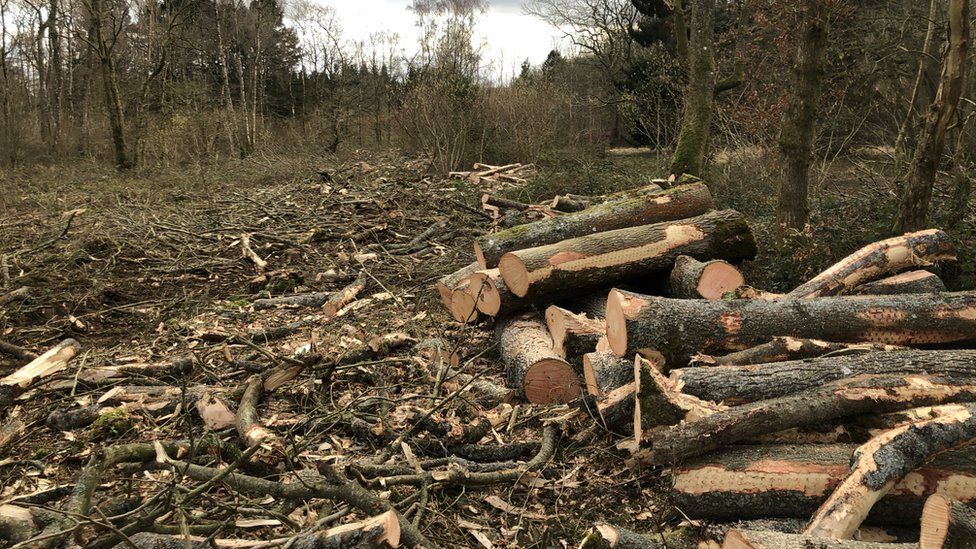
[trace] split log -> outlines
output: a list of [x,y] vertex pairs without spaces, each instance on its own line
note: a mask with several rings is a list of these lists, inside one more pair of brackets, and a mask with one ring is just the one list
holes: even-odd
[[529,402],[537,404],[567,403],[579,397],[580,393],[579,378],[567,362],[552,352],[552,340],[543,322],[537,315],[530,313],[506,318],[498,322],[496,329],[496,337],[503,362],[506,367],[506,376],[509,386],[517,389]]
[[976,292],[940,293],[893,296],[862,296],[770,301],[744,300],[724,301],[667,299],[613,289],[608,300],[606,319],[608,341],[617,356],[629,356],[641,349],[652,349],[661,353],[670,365],[682,365],[698,353],[712,354],[740,350],[768,341],[777,336],[821,339],[839,342],[865,342],[913,346],[935,346],[976,341]]
[[604,523],[599,523],[589,530],[579,546],[579,549],[659,549],[669,547],[663,539],[661,542],[620,527]]
[[653,363],[638,355],[635,359],[633,368],[635,400],[634,407],[634,438],[640,441],[644,432],[659,426],[676,424],[681,421],[692,421],[708,416],[725,409],[725,407],[682,393],[666,378],[661,374]]
[[366,286],[366,277],[365,273],[360,273],[360,275],[351,283],[339,291],[332,294],[322,308],[324,314],[327,320],[333,318],[342,309],[353,301]]
[[976,380],[948,380],[917,375],[900,376],[866,376],[848,379],[809,391],[739,406],[698,419],[649,433],[647,447],[637,452],[636,456],[641,463],[662,464],[671,463],[708,452],[726,445],[797,427],[814,427],[834,419],[866,414],[890,412],[911,408],[969,401],[976,398]]
[[856,355],[838,356],[755,365],[676,369],[670,372],[670,382],[683,392],[697,397],[731,405],[735,405],[780,397],[816,388],[849,377],[864,375],[899,375],[926,374],[964,382],[976,379],[976,350],[933,351],[929,350],[905,350],[895,353],[879,351]]
[[922,513],[919,549],[959,549],[976,547],[976,510],[944,494],[934,494],[927,499]]
[[504,254],[518,250],[547,245],[595,233],[660,222],[688,218],[703,214],[713,207],[712,198],[706,186],[701,184],[682,187],[656,194],[641,195],[612,200],[578,213],[562,215],[502,231],[476,239],[473,245],[475,255],[483,269],[495,267]]
[[303,294],[264,299],[258,299],[253,302],[253,307],[255,311],[265,310],[280,307],[308,307],[315,308],[322,307],[327,301],[329,294],[327,293],[316,292]]
[[61,371],[67,367],[68,362],[76,356],[80,349],[80,345],[75,339],[66,339],[26,365],[0,380],[0,385],[7,387],[18,387],[22,389],[30,386],[33,382]]
[[522,301],[509,290],[500,276],[498,269],[488,269],[490,270],[479,271],[470,276],[467,291],[475,297],[477,311],[493,317],[504,316],[516,312],[529,306],[529,304]]
[[770,531],[761,531],[738,529],[733,529],[728,532],[722,545],[722,549],[917,549],[918,545],[914,543],[893,543],[827,539],[814,537],[806,535],[792,534]]
[[388,547],[392,548],[399,547],[400,539],[400,525],[396,512],[391,510],[363,521],[346,524],[333,528],[321,533],[297,538],[292,546],[296,549],[341,549],[349,547],[366,547],[377,548]]
[[727,210],[678,221],[632,227],[588,235],[550,245],[521,250],[505,254],[499,262],[499,269],[507,287],[516,295],[534,303],[559,300],[587,291],[607,287],[620,281],[669,272],[679,254],[707,258],[741,259],[754,257],[756,249],[752,234],[743,216],[738,212]]
[[835,490],[814,516],[804,533],[810,536],[849,540],[867,516],[874,504],[917,467],[945,451],[968,444],[976,437],[976,404],[946,406],[939,416],[894,429],[879,435],[856,450],[849,475]]
[[[677,465],[671,469],[672,489],[669,493],[673,504],[691,519],[720,522],[772,518],[793,518],[807,520],[827,498],[850,470],[850,459],[857,446],[842,444],[775,445],[732,445]],[[947,452],[912,472],[874,506],[866,522],[875,525],[900,525],[917,523],[927,496],[940,492],[968,504],[976,503],[976,448],[971,447]]]
[[267,269],[268,263],[255,252],[251,246],[251,242],[250,239],[251,235],[247,233],[243,233],[240,237],[240,241],[242,252],[242,256],[252,262],[259,273],[263,272]]
[[947,234],[940,230],[932,229],[908,234],[873,243],[850,255],[807,282],[785,295],[785,299],[802,299],[838,295],[850,292],[854,287],[887,275],[915,267],[925,267],[939,261],[955,260],[955,250]]
[[688,299],[722,299],[727,292],[733,291],[743,285],[745,281],[740,271],[726,261],[716,260],[701,262],[689,256],[679,256],[676,260],[669,279],[669,286],[672,297]]
[[836,356],[841,355],[864,353],[874,351],[904,351],[906,347],[873,343],[844,343],[830,342],[814,339],[785,337],[774,337],[772,341],[743,350],[719,356],[701,355],[695,356],[692,361],[695,366],[751,365],[816,358],[826,355]]
[[942,292],[946,291],[946,286],[939,276],[925,270],[916,270],[903,273],[858,286],[853,289],[852,294],[859,295],[891,295],[925,293]]
[[598,351],[583,355],[583,370],[587,393],[593,396],[602,396],[626,384],[634,381],[632,362],[624,358],[618,357],[610,351]]
[[547,308],[545,315],[546,323],[553,341],[553,351],[558,355],[564,358],[577,358],[594,350],[599,339],[605,335],[606,327],[602,319],[589,318],[584,314],[576,314],[570,311],[554,305]]

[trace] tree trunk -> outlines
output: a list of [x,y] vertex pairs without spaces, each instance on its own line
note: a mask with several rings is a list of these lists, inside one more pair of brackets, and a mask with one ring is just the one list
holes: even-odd
[[777,193],[777,220],[781,230],[788,229],[803,230],[809,218],[808,191],[809,185],[809,171],[816,133],[815,124],[820,102],[823,75],[824,52],[826,48],[829,7],[825,0],[806,0],[792,72],[792,96],[783,117],[779,139],[782,167]]
[[976,547],[976,510],[944,494],[934,494],[927,499],[922,513],[919,549],[960,549]]
[[744,279],[739,270],[727,262],[720,260],[701,262],[689,256],[679,256],[676,260],[669,279],[669,286],[672,297],[694,299],[721,299],[727,292],[732,291],[744,284]]
[[940,0],[931,0],[928,13],[926,31],[917,71],[907,113],[900,126],[894,146],[896,168],[902,168],[906,156],[904,143],[908,133],[909,126],[911,125],[918,100],[927,66],[930,62],[932,55],[931,51],[934,40],[935,32],[938,16]]
[[545,312],[546,323],[553,340],[553,351],[558,355],[564,358],[577,358],[594,350],[599,339],[605,334],[606,329],[604,320],[590,318],[583,314],[577,314],[557,306],[549,306]]
[[839,539],[850,539],[876,503],[911,472],[940,453],[968,444],[976,437],[976,404],[945,406],[937,417],[896,428],[879,435],[856,450],[849,475],[835,490],[814,516],[804,533],[811,536]]
[[903,273],[865,284],[854,288],[852,295],[891,295],[925,293],[942,292],[946,291],[946,286],[939,276],[925,270],[916,270]]
[[[814,444],[733,445],[678,465],[672,469],[672,503],[692,519],[720,522],[772,518],[797,518],[807,521],[849,472],[851,457],[857,446],[842,444]],[[976,448],[967,448],[948,452],[913,472],[875,505],[866,522],[878,525],[900,525],[917,523],[926,496],[940,491],[969,504],[976,501]]]
[[742,350],[780,336],[823,339],[828,341],[858,343],[864,342],[911,346],[938,346],[976,342],[976,292],[941,293],[892,296],[862,296],[770,301],[750,300],[719,301],[671,299],[613,290],[608,301],[606,318],[608,339],[611,349],[619,356],[630,356],[642,349],[649,349],[662,353],[669,368],[681,367],[699,353],[713,354]]
[[710,192],[704,184],[683,185],[661,193],[642,193],[611,200],[578,213],[564,215],[515,227],[476,239],[473,245],[475,254],[482,268],[495,267],[503,255],[509,252],[552,244],[562,241],[596,233],[692,217],[705,213],[714,206]]
[[824,539],[805,535],[789,534],[772,531],[761,531],[738,529],[732,529],[727,534],[721,549],[916,549],[918,544],[910,543],[895,543]]
[[902,193],[898,214],[893,229],[896,233],[921,229],[926,225],[933,188],[944,150],[947,130],[954,119],[958,103],[963,89],[967,67],[968,43],[970,33],[969,0],[950,0],[948,9],[949,19],[949,45],[943,64],[941,79],[936,98],[926,118],[924,134],[915,153],[912,167]]
[[707,154],[714,99],[715,77],[713,15],[716,0],[694,0],[691,12],[691,35],[689,43],[689,82],[685,90],[683,111],[678,140],[671,162],[671,174],[690,174],[702,177]]
[[94,33],[94,44],[99,61],[103,87],[111,130],[113,147],[116,166],[121,169],[127,169],[133,167],[126,143],[125,134],[125,120],[113,51],[115,44],[109,44],[104,21],[105,14],[103,0],[90,0],[90,8]]
[[670,378],[673,384],[688,395],[729,405],[736,405],[785,396],[813,389],[844,378],[865,375],[907,375],[923,372],[928,375],[953,379],[976,379],[976,350],[935,351],[904,350],[895,353],[882,351],[859,354],[770,363],[761,365],[721,366],[702,368],[690,367],[671,371]]
[[955,402],[963,402],[976,398],[976,384],[971,381],[949,381],[932,377],[906,375],[902,376],[866,376],[844,380],[821,388],[735,407],[706,417],[650,433],[647,448],[639,450],[636,455],[641,462],[656,464],[672,463],[755,437],[798,427],[814,427],[834,419],[867,414],[890,412],[923,406],[932,406]]
[[726,210],[679,221],[654,224],[598,233],[545,246],[508,253],[500,260],[499,269],[507,287],[516,295],[531,303],[550,302],[577,295],[581,292],[603,288],[631,279],[661,274],[671,269],[677,256],[684,255],[705,258],[741,259],[754,257],[756,249],[752,234],[742,215],[732,210]]
[[500,320],[496,326],[496,339],[502,360],[505,365],[508,385],[524,396],[528,402],[537,404],[567,403],[581,396],[579,378],[567,362],[552,352],[552,340],[542,320],[533,313],[517,315]]
[[874,351],[894,351],[905,350],[905,347],[871,343],[842,343],[830,342],[814,339],[804,339],[789,337],[775,337],[770,342],[739,351],[720,356],[700,355],[693,357],[692,366],[740,366],[809,359],[828,355],[832,356],[858,354]]
[[948,235],[942,231],[933,229],[903,235],[870,244],[853,253],[787,294],[783,299],[804,299],[850,293],[854,287],[872,281],[879,277],[915,267],[927,267],[936,262],[955,260],[955,249]]

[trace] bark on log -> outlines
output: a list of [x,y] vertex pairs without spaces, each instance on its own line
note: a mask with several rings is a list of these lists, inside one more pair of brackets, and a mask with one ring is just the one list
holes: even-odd
[[946,291],[946,286],[939,276],[925,270],[913,270],[855,287],[851,293],[855,295],[890,295],[924,293],[942,292]]
[[726,366],[751,365],[816,358],[826,355],[834,356],[864,353],[874,351],[903,351],[907,347],[872,343],[838,343],[812,339],[796,338],[785,336],[774,338],[769,342],[740,351],[718,356],[698,355],[693,358],[693,366]]
[[632,428],[633,424],[635,395],[635,383],[633,381],[617,388],[596,399],[595,412],[591,410],[594,419],[605,429],[609,432],[615,433],[628,434]]
[[849,377],[864,375],[900,375],[925,374],[963,382],[976,379],[976,350],[935,351],[905,350],[895,353],[879,351],[856,355],[829,357],[755,365],[676,369],[671,371],[670,380],[673,385],[686,394],[730,405],[736,405],[784,396],[816,388]]
[[532,205],[505,198],[492,196],[488,194],[483,194],[481,200],[483,206],[487,205],[497,208],[508,209],[520,211],[524,211],[529,209]]
[[651,194],[663,193],[664,189],[660,185],[652,183],[647,185],[614,193],[609,195],[597,196],[591,196],[572,194],[557,196],[550,202],[550,207],[554,210],[567,213],[573,213],[585,210],[587,208],[610,201],[637,196],[645,196]]
[[915,267],[926,267],[936,262],[955,259],[955,250],[947,234],[940,230],[933,229],[908,234],[873,243],[861,249],[835,264],[812,279],[785,295],[785,299],[802,299],[838,295],[850,292],[854,287],[887,275]]
[[542,320],[534,312],[506,318],[498,322],[496,329],[496,337],[503,362],[506,367],[506,376],[509,386],[515,388],[530,402],[536,404],[567,403],[579,397],[580,393],[580,383],[577,375],[566,361],[552,352],[552,340]]
[[245,389],[238,408],[236,426],[239,435],[246,448],[275,438],[274,434],[264,427],[260,421],[257,409],[264,392],[264,383],[261,374],[254,374],[246,382]]
[[[857,446],[845,444],[817,444],[775,445],[733,445],[678,465],[672,469],[672,503],[691,519],[721,522],[773,518],[798,518],[806,522],[850,470],[850,459]],[[876,525],[900,525],[917,523],[926,497],[934,493],[942,493],[968,504],[976,503],[976,448],[971,447],[947,452],[912,472],[875,505],[865,522]]]
[[400,526],[396,512],[391,510],[363,521],[351,523],[332,528],[324,532],[298,538],[292,547],[296,549],[341,549],[350,547],[391,548],[399,547],[400,541]]
[[329,293],[317,292],[266,299],[258,299],[253,302],[253,307],[255,311],[271,309],[281,306],[284,307],[309,307],[314,308],[321,307],[327,302]]
[[530,305],[521,300],[507,289],[497,268],[479,271],[470,276],[467,291],[475,297],[476,307],[479,311],[489,316],[495,317],[504,316],[526,308]]
[[929,406],[973,400],[976,396],[976,380],[952,381],[917,375],[900,376],[866,376],[848,379],[821,388],[735,407],[706,417],[649,433],[648,444],[634,455],[641,463],[664,464],[703,454],[729,444],[796,427],[813,427],[834,419],[865,414],[890,412],[923,406]]
[[599,339],[605,335],[606,329],[605,322],[601,319],[590,318],[583,314],[576,314],[570,311],[554,305],[547,308],[545,315],[546,323],[553,341],[553,351],[558,355],[564,358],[577,358],[594,350]]
[[913,346],[935,346],[976,341],[976,292],[941,293],[893,296],[863,296],[771,301],[742,300],[722,301],[670,299],[613,290],[608,301],[606,318],[608,339],[611,347],[618,356],[629,356],[641,349],[653,349],[663,354],[670,365],[682,365],[698,353],[712,354],[740,350],[768,341],[776,336],[815,338],[839,342],[865,342]]
[[532,303],[557,301],[577,294],[582,291],[604,288],[621,281],[665,273],[671,269],[677,256],[684,255],[707,258],[743,259],[753,257],[756,252],[755,242],[743,215],[731,210],[725,210],[678,221],[639,226],[593,234],[540,247],[521,250],[505,254],[499,262],[499,269],[507,287],[516,295]]
[[616,199],[574,214],[567,214],[477,238],[473,245],[475,255],[483,269],[495,267],[505,253],[528,248],[542,246],[595,233],[696,216],[706,212],[714,206],[711,195],[704,183],[680,187],[660,193],[634,196]]
[[717,260],[702,262],[688,256],[679,256],[676,260],[669,279],[669,286],[672,297],[687,299],[722,299],[725,294],[738,288],[744,284],[744,278],[738,269],[725,261]]
[[354,281],[341,290],[331,295],[323,307],[323,313],[327,320],[332,318],[344,307],[354,301],[359,294],[366,286],[366,277],[365,273],[361,273]]
[[442,303],[447,310],[451,310],[452,299],[454,291],[462,281],[477,271],[479,267],[476,261],[454,272],[439,279],[435,285]]
[[588,353],[583,356],[583,365],[584,379],[588,395],[602,396],[628,383],[633,382],[633,366],[631,361],[617,356],[610,351],[599,351]]
[[728,532],[722,545],[722,549],[915,549],[919,546],[913,543],[891,543],[825,539],[804,535],[783,533],[771,531],[759,531],[739,529],[733,529]]
[[976,547],[976,510],[944,494],[934,494],[927,499],[922,513],[919,549],[959,549]]
[[599,523],[589,530],[579,546],[579,549],[658,549],[667,547],[666,541],[658,541],[623,528],[605,523]]
[[938,417],[914,423],[885,432],[857,449],[849,475],[835,490],[814,516],[804,533],[811,536],[838,539],[850,539],[867,516],[874,504],[916,468],[942,452],[969,444],[976,436],[976,403],[948,406]]

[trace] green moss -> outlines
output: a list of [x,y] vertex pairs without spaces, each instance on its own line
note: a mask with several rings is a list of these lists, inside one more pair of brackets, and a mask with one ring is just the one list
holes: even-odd
[[134,427],[134,421],[124,408],[115,408],[102,413],[99,417],[93,424],[91,429],[92,437],[100,439],[111,439],[118,438],[132,430]]

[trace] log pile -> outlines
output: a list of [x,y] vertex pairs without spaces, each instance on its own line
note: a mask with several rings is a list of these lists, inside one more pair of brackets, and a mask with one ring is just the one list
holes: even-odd
[[[872,547],[885,545],[853,539],[863,524],[918,524],[923,547],[975,546],[976,469],[966,446],[976,439],[976,291],[948,292],[940,277],[924,268],[955,259],[953,244],[942,230],[920,231],[869,244],[790,292],[780,294],[750,288],[735,263],[755,257],[756,247],[748,224],[738,211],[715,211],[706,185],[696,182],[663,190],[647,188],[598,200],[573,196],[554,199],[568,211],[475,239],[473,263],[442,279],[438,287],[445,305],[459,321],[473,322],[479,314],[494,318],[498,351],[509,382],[520,398],[534,404],[571,404],[571,416],[620,436],[634,468],[663,467],[671,472],[676,506],[690,519],[729,521],[751,519],[804,519],[806,527],[790,532],[732,527],[724,533],[723,547]],[[582,546],[659,547],[660,541],[602,523],[591,530]],[[464,307],[455,311],[453,293],[465,293]]]

